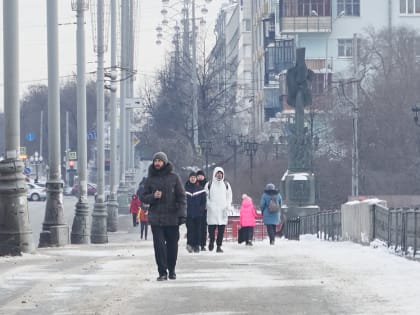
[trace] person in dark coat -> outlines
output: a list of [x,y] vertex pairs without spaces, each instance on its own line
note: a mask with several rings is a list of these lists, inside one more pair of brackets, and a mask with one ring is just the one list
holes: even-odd
[[[206,250],[207,232],[207,213],[206,204],[204,207],[204,212],[202,217],[201,218],[201,225],[200,230],[201,228],[200,241],[201,251],[205,251]],[[198,170],[196,174],[197,176],[197,181],[202,188],[204,188],[207,182],[207,180],[204,171],[200,170]],[[206,198],[205,201],[206,203]]]
[[200,251],[201,223],[205,210],[206,198],[206,194],[205,189],[201,187],[197,181],[196,173],[192,171],[189,175],[189,178],[185,185],[185,187],[187,198],[187,249],[190,253],[194,251],[194,252],[198,253]]
[[168,160],[167,155],[163,152],[156,152],[153,157],[153,161],[148,170],[148,176],[144,185],[144,190],[141,196],[141,201],[145,204],[149,204],[148,219],[152,229],[155,258],[159,275],[157,279],[159,281],[167,280],[169,275],[169,279],[176,279],[175,269],[177,260],[179,235],[179,225],[185,223],[186,219],[186,196],[184,187],[179,176],[173,172],[174,168],[173,164]]

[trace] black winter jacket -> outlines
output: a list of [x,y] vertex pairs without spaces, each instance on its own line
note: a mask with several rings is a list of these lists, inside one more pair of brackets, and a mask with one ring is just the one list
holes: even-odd
[[[152,163],[149,167],[148,176],[144,184],[144,190],[140,198],[142,202],[150,205],[149,210],[148,217],[150,225],[173,226],[179,224],[179,218],[186,218],[186,194],[180,178],[177,174],[173,173],[173,165],[169,162],[160,170],[156,170]],[[153,195],[156,190],[162,191],[162,197],[159,199],[155,199]]]
[[185,187],[187,198],[187,216],[191,218],[199,217],[204,216],[205,212],[206,200],[206,191],[197,183],[193,184],[187,180]]

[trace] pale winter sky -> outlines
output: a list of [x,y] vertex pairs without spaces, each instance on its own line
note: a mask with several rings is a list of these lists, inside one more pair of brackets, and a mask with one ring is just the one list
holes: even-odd
[[[46,17],[46,0],[19,0],[19,30],[20,52],[19,56],[20,68],[20,95],[24,93],[28,85],[47,82],[47,40]],[[140,18],[138,22],[139,35],[138,33],[137,69],[139,74],[137,78],[137,86],[143,86],[143,83],[151,80],[155,71],[164,62],[164,54],[169,46],[170,39],[168,34],[163,40],[163,45],[159,46],[155,45],[156,37],[156,27],[162,20],[161,10],[162,5],[160,0],[138,0],[140,8]],[[71,10],[71,0],[57,0],[59,5],[59,30],[60,77],[64,80],[76,74],[76,24],[76,14]],[[93,44],[90,13],[89,10],[86,14],[86,58],[87,62],[86,71],[93,74],[96,70],[95,55],[93,51]],[[209,12],[206,17],[209,42],[208,47],[212,39],[215,18],[223,0],[213,0],[208,6]],[[2,49],[0,51],[0,111],[3,111],[3,91],[4,85],[3,62],[3,1],[0,10],[0,41]],[[180,20],[181,5],[175,5],[183,1],[170,0],[170,5],[175,8],[169,11],[168,16]],[[197,16],[200,16],[200,6],[206,2],[202,0],[196,0]],[[109,67],[110,56],[108,51],[104,65]]]

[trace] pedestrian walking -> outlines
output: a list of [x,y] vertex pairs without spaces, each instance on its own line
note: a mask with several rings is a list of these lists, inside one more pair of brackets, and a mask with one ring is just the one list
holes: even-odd
[[197,181],[196,173],[192,171],[189,175],[189,178],[185,185],[185,188],[187,199],[187,249],[190,253],[194,252],[198,253],[200,251],[201,235],[201,224],[203,213],[204,215],[206,200],[206,194],[205,189],[201,187]]
[[140,208],[139,216],[140,228],[140,239],[143,239],[143,235],[145,240],[147,240],[148,228],[148,209],[146,208],[144,204],[142,205],[144,206]]
[[167,280],[169,275],[169,279],[176,280],[176,274],[175,270],[178,252],[179,230],[179,226],[185,223],[186,219],[186,197],[184,187],[179,176],[174,172],[174,167],[164,152],[156,152],[153,157],[153,161],[148,170],[148,176],[144,185],[144,190],[141,196],[141,201],[149,206],[148,219],[152,229],[155,258],[159,275],[157,279],[159,281]]
[[242,232],[247,246],[252,246],[253,237],[254,233],[254,228],[256,224],[256,218],[260,218],[262,216],[257,213],[255,208],[253,204],[252,198],[246,194],[242,194],[242,202],[240,208],[240,218],[241,234]]
[[137,195],[138,194],[134,194],[133,193],[132,198],[130,205],[130,212],[132,215],[132,221],[133,227],[136,227],[138,224],[137,217],[140,210],[141,203]]
[[[203,214],[201,217],[201,223],[200,227],[201,231],[200,236],[200,247],[201,251],[205,251],[206,249],[207,235],[207,210],[206,206],[205,206]],[[204,171],[200,170],[198,170],[196,174],[197,174],[197,181],[202,188],[204,188],[207,181]],[[206,199],[205,197],[205,201],[206,203]]]
[[267,234],[269,235],[270,245],[274,245],[275,241],[276,226],[280,223],[281,206],[282,202],[282,197],[276,189],[275,185],[269,182],[266,186],[260,202],[260,208],[262,212],[263,218],[263,222],[266,226]]
[[207,219],[209,238],[209,245],[208,247],[211,252],[214,248],[214,244],[216,236],[216,228],[217,230],[217,238],[216,243],[217,247],[216,252],[223,253],[222,245],[225,227],[228,221],[228,212],[232,206],[232,192],[230,184],[225,179],[224,169],[220,167],[216,167],[213,172],[213,177],[205,186],[207,197]]

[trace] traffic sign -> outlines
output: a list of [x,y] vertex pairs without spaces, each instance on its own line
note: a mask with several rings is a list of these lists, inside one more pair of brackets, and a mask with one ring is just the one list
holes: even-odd
[[87,134],[87,139],[90,140],[95,140],[97,137],[96,131],[89,131]]
[[77,160],[77,152],[75,151],[71,151],[69,152],[68,153],[68,159],[71,160]]
[[26,132],[25,139],[30,142],[31,142],[35,140],[35,134],[32,132],[28,132],[27,134]]

